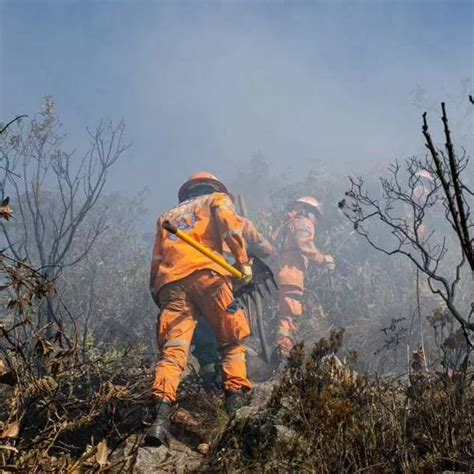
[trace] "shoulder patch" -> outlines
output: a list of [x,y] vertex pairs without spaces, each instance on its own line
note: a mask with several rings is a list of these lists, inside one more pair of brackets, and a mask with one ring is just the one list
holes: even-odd
[[[198,219],[196,212],[196,207],[203,204],[195,200],[187,200],[163,215],[162,220],[168,220],[180,230],[187,232],[191,231],[195,226]],[[175,235],[168,233],[168,239],[174,241],[180,240]]]

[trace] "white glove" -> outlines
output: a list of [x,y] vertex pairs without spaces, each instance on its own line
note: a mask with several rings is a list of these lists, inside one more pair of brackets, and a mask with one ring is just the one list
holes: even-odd
[[330,271],[333,271],[335,268],[335,262],[334,258],[331,255],[327,254],[329,255],[325,255],[325,259],[324,260],[327,267]]
[[243,277],[238,281],[244,285],[248,284],[252,281],[253,277],[252,267],[251,265],[247,263],[248,264],[238,264],[237,267],[243,275]]

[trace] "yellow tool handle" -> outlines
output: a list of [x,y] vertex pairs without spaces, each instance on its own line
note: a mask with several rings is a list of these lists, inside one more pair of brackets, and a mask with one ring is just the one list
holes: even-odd
[[244,278],[243,273],[233,266],[228,263],[222,256],[204,246],[195,240],[184,232],[180,230],[169,221],[165,221],[162,223],[162,227],[169,232],[175,235],[182,240],[187,243],[198,251],[202,254],[206,256],[226,270],[230,273],[235,277],[240,279]]

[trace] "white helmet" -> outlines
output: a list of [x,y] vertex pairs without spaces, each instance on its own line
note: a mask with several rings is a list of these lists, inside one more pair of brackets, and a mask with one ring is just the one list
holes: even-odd
[[311,196],[306,196],[296,199],[295,203],[300,203],[310,207],[315,210],[321,215],[323,215],[322,206],[320,202],[315,198]]
[[421,179],[424,180],[430,181],[434,181],[432,174],[428,171],[424,169],[423,169],[416,172],[415,175],[416,176]]

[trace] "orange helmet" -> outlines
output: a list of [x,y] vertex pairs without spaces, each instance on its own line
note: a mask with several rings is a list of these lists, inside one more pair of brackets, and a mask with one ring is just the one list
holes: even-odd
[[296,199],[295,203],[300,203],[309,206],[315,210],[320,214],[323,215],[321,203],[315,198],[311,196],[305,196],[297,199]]
[[202,185],[207,185],[212,187],[217,192],[222,192],[230,195],[230,194],[226,186],[216,177],[210,173],[201,171],[194,174],[183,184],[179,190],[178,194],[178,198],[180,202],[186,200],[189,192],[197,186]]

